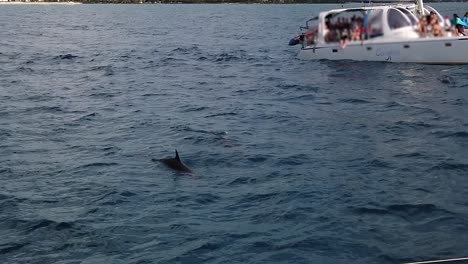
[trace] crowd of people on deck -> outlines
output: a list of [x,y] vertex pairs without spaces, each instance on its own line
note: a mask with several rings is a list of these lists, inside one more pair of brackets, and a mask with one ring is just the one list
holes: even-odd
[[[331,19],[326,19],[324,30],[324,42],[340,42],[341,47],[345,48],[349,41],[361,41],[367,39],[370,34],[366,16],[362,17],[353,15],[353,17],[349,18],[341,17],[332,22]],[[421,17],[418,24],[417,31],[421,37],[432,37],[455,36],[464,36],[468,35],[465,31],[468,27],[468,11],[461,19],[457,14],[453,14],[452,20],[447,16],[444,21],[439,21],[439,17],[436,13],[431,11],[429,15]],[[290,41],[290,45],[295,45],[303,42],[306,46],[314,45],[318,31],[318,27],[315,26],[303,34],[294,38]]]
[[[338,18],[334,24],[328,18],[325,23],[324,34],[324,40],[327,42],[340,42],[344,48],[349,41],[354,41],[366,39],[365,32],[364,18],[354,16],[349,19],[347,18]],[[298,44],[304,42],[308,46],[313,45],[316,40],[316,37],[318,33],[318,27],[316,26],[304,33],[304,35],[301,35],[295,38],[290,41],[290,45]]]
[[[437,14],[431,11],[430,14],[426,16],[421,17],[418,27],[418,32],[421,37],[429,37],[458,36],[466,36],[465,30],[468,26],[468,11],[464,16],[462,20],[457,14],[453,14],[453,18],[451,21],[447,15],[444,22],[439,21]],[[442,27],[442,23],[445,26]]]
[[365,30],[364,22],[364,18],[354,16],[349,19],[347,18],[338,18],[336,22],[337,23],[333,23],[328,19],[325,24],[326,28],[325,29],[326,31],[324,35],[324,40],[327,42],[340,42],[341,46],[344,48],[349,41],[355,41],[362,40],[367,37],[364,36]]

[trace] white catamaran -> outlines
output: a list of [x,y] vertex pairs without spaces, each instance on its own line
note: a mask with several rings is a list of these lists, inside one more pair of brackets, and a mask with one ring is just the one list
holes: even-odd
[[[442,17],[438,11],[428,5],[424,5],[422,0],[418,0],[411,4],[404,4],[373,6],[356,8],[335,9],[319,13],[319,15],[307,21],[305,27],[301,27],[303,33],[290,41],[290,45],[301,44],[302,47],[298,54],[298,58],[302,59],[322,60],[320,59],[338,60],[405,62],[435,64],[468,64],[468,36],[464,36],[462,32],[452,27],[449,19]],[[458,22],[463,23],[459,18],[455,18]],[[462,27],[457,23],[457,28]]]

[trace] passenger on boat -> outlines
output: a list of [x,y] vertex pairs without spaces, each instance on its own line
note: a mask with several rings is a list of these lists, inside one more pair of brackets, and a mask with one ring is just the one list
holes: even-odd
[[364,32],[363,23],[363,19],[361,18],[357,18],[356,21],[356,25],[352,30],[352,35],[351,40],[354,41],[358,41],[362,40],[362,39]]
[[[342,33],[344,34],[341,36],[340,42],[340,46],[343,48],[345,48],[347,46],[348,42],[348,35],[346,33]],[[344,32],[346,32],[345,30]]]
[[459,18],[457,14],[453,14],[453,19],[455,22],[451,24],[454,24],[457,31],[457,35],[460,36],[464,36],[466,35],[463,28],[468,26],[467,23],[463,22],[462,19]]
[[347,44],[349,37],[349,28],[350,24],[347,19],[339,19],[337,25],[338,30],[340,38],[340,44],[342,48],[344,48],[348,45]]
[[[463,31],[463,35],[465,35],[466,36],[468,32],[466,34],[465,31],[467,31],[468,25],[468,13],[467,11],[461,20],[464,24],[463,26],[462,24]],[[458,32],[458,29],[457,30]]]
[[314,45],[316,36],[318,32],[318,26],[316,26],[306,32],[304,35],[306,41],[306,45],[309,46]]
[[452,18],[450,22],[451,22],[451,24],[455,26],[457,24],[457,20],[458,16],[456,13],[454,13]]
[[300,34],[302,35],[299,35],[293,38],[289,41],[289,46],[293,46],[299,44],[303,44],[304,38],[304,34]]
[[[468,12],[466,12],[462,20],[462,22],[463,22],[468,25]],[[467,27],[468,26],[464,26],[463,29],[465,30]]]
[[420,20],[418,28],[419,35],[422,37],[427,37],[428,35],[428,26],[427,17],[425,16],[423,16]]
[[437,15],[433,12],[431,12],[430,15],[430,23],[432,35],[435,37],[443,37],[444,35],[444,31],[438,19]]
[[356,15],[354,15],[351,17],[350,24],[350,29],[352,33],[356,28],[357,26],[357,22],[356,19],[357,19]]
[[325,33],[324,38],[325,42],[337,42],[338,40],[338,36],[336,28],[330,21],[331,20],[327,20],[325,23]]

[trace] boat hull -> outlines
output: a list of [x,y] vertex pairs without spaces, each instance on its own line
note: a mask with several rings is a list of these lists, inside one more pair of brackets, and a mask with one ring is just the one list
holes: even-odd
[[468,64],[468,37],[444,37],[442,38],[427,38],[415,39],[404,41],[383,42],[373,41],[357,41],[349,43],[346,47],[342,47],[337,43],[326,44],[306,47],[301,49],[298,54],[298,59],[309,60],[344,60],[367,61],[397,62],[435,64]]

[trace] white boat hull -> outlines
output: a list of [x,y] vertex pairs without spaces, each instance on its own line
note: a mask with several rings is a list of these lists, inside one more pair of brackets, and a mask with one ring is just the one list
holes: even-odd
[[437,64],[468,64],[468,37],[448,37],[434,38],[426,38],[396,41],[391,42],[387,41],[383,42],[373,41],[358,41],[350,42],[344,49],[337,43],[332,43],[306,47],[301,49],[298,54],[298,59],[309,60],[344,60],[367,61],[398,62],[414,63]]

